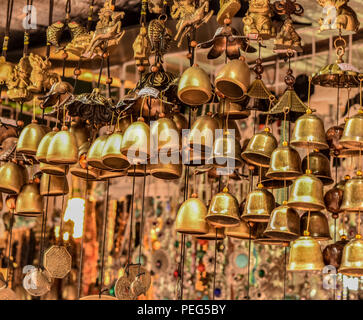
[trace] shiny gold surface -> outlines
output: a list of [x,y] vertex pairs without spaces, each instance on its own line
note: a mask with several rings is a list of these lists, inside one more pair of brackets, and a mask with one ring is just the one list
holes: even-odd
[[108,136],[106,140],[102,149],[101,158],[103,165],[109,168],[117,170],[124,170],[130,167],[130,164],[125,156],[121,152],[122,139],[123,139],[122,132],[117,131],[112,134]]
[[119,171],[105,171],[101,170],[99,173],[98,180],[103,180],[116,178],[126,176],[127,174],[127,170]]
[[192,66],[185,70],[182,75],[179,81],[178,87],[178,91],[177,95],[180,100],[187,105],[196,106],[202,105],[208,102],[211,98],[212,94],[212,90],[210,80],[208,74],[204,70],[197,66]]
[[182,166],[181,162],[176,164],[171,163],[165,164],[161,163],[155,164],[151,164],[150,167],[150,171],[151,175],[159,179],[169,180],[178,179],[181,177],[182,173]]
[[172,154],[179,153],[181,146],[181,137],[178,129],[174,121],[168,118],[164,117],[160,117],[157,121],[153,122],[150,129],[150,133],[154,142],[154,152],[158,152],[154,156],[161,154],[169,155]]
[[68,173],[69,167],[66,165],[54,165],[42,162],[40,162],[39,166],[39,170],[42,172],[47,174],[59,176],[63,176]]
[[34,183],[24,184],[17,198],[16,202],[15,215],[28,216],[30,217],[35,216],[42,214],[43,210],[43,197],[40,195],[39,184]]
[[57,132],[58,131],[51,131],[44,135],[39,144],[37,150],[36,155],[36,159],[40,162],[46,162],[46,158],[49,146],[50,143],[53,138]]
[[[51,175],[44,173],[43,173],[41,178],[40,181],[40,195],[43,196],[59,196],[64,194],[68,194],[69,192],[68,179],[63,176],[59,176]],[[49,192],[48,189],[48,183],[49,185]]]
[[348,119],[345,125],[344,129],[343,134],[340,140],[340,144],[349,149],[362,149],[363,147],[363,111],[360,111],[359,113]]
[[78,147],[82,146],[83,144],[89,140],[90,132],[86,125],[80,122],[81,123],[77,123],[75,122],[73,123],[72,123],[69,130],[74,136]]
[[327,218],[325,214],[321,212],[316,211],[312,211],[311,213],[310,211],[310,218],[309,227],[307,230],[308,212],[306,212],[301,216],[300,231],[302,235],[306,229],[309,233],[309,235],[318,241],[326,241],[331,240],[330,232],[329,227],[329,223]]
[[44,267],[49,273],[52,278],[62,279],[66,277],[71,270],[72,266],[72,258],[70,254],[67,249],[63,246],[54,245],[45,251],[43,259],[44,263]]
[[297,239],[300,235],[300,218],[298,214],[295,210],[291,208],[286,205],[282,205],[274,209],[271,214],[266,230],[264,231],[264,235],[276,239],[280,240],[289,241]]
[[[330,162],[328,158],[323,154],[320,152],[313,151],[315,152],[310,153],[309,156],[309,170],[311,170],[312,174],[321,180],[324,186],[332,184],[334,181],[331,176]],[[302,169],[304,173],[308,168],[308,160],[307,156],[303,159],[302,164]]]
[[272,211],[275,207],[275,201],[274,197],[272,193],[262,188],[258,188],[247,195],[246,202],[241,218],[246,221],[255,222],[268,222]]
[[242,101],[235,102],[231,101],[228,99],[222,99],[220,102],[218,109],[218,115],[225,118],[226,118],[228,114],[228,119],[244,119],[249,117],[251,113],[251,111],[247,109],[246,108],[250,100],[250,98],[246,95],[244,95],[241,100]]
[[290,244],[290,250],[289,261],[287,267],[287,271],[321,271],[324,267],[322,252],[319,243],[313,238],[309,236],[301,236]]
[[46,161],[50,164],[58,164],[62,165],[67,164],[75,164],[78,160],[78,148],[75,136],[71,132],[64,130],[60,130],[62,131],[57,132],[51,141],[48,148],[48,152],[46,157]]
[[217,75],[215,81],[215,86],[223,95],[232,100],[237,100],[242,98],[247,91],[250,84],[250,72],[249,68],[244,59],[235,59],[230,61],[224,65]]
[[302,174],[301,165],[301,160],[298,152],[294,149],[287,145],[276,148],[272,153],[270,162],[270,166],[265,177],[280,180],[293,180]]
[[207,208],[203,202],[199,198],[193,197],[184,202],[179,209],[177,215],[175,223],[175,230],[180,233],[189,234],[204,234],[208,232],[208,225],[205,219],[207,212]]
[[225,229],[223,228],[215,228],[209,225],[208,227],[208,231],[204,234],[196,235],[196,239],[203,240],[213,240],[218,239],[216,240],[221,240],[225,238]]
[[[141,165],[136,165],[135,170],[135,176],[138,177],[143,177],[144,175],[144,164],[139,164]],[[134,166],[132,165],[127,171],[127,175],[129,176],[133,176],[134,174]],[[147,164],[146,167],[146,175],[150,175],[150,164]]]
[[82,168],[79,163],[75,164],[76,165],[71,166],[69,170],[71,174],[82,179],[87,180],[94,181],[92,180],[97,180],[99,177],[100,170],[92,167],[88,167],[88,171],[87,168]]
[[266,99],[264,100],[270,99],[271,96],[273,96],[269,89],[268,89],[262,79],[255,79],[250,86],[246,94],[248,96],[252,98],[259,99]]
[[259,244],[262,245],[266,245],[283,246],[287,246],[289,245],[289,241],[285,241],[266,236],[264,233],[264,232],[266,229],[268,224],[266,223],[256,223],[256,237],[254,240],[254,242]]
[[38,147],[41,141],[45,134],[44,128],[40,125],[36,123],[33,122],[25,127],[21,132],[18,140],[17,145],[16,151],[27,155],[35,155],[37,152]]
[[363,211],[363,178],[361,175],[357,175],[359,176],[354,177],[346,182],[344,188],[343,199],[342,204],[340,208],[343,211],[352,211],[354,212],[359,211]]
[[18,194],[20,191],[24,183],[25,178],[24,180],[23,168],[13,162],[7,162],[0,167],[0,192],[10,194]]
[[293,146],[299,148],[306,148],[315,149],[313,148],[322,149],[329,149],[326,139],[323,121],[318,117],[314,114],[308,113],[297,119],[291,138],[290,143]]
[[225,229],[225,235],[229,237],[238,239],[247,240],[250,238],[250,231],[251,233],[251,239],[255,239],[256,237],[256,224],[251,227],[251,231],[247,222],[243,220],[242,220],[239,226],[232,227],[228,228]]
[[360,235],[357,235],[355,239],[351,240],[348,244],[345,245],[343,251],[341,264],[339,269],[339,273],[349,276],[358,277],[363,277],[363,241]]
[[296,179],[293,184],[291,188],[289,197],[288,202],[288,206],[298,210],[321,210],[325,209],[325,206],[323,198],[323,185],[321,181],[313,175],[309,174],[305,174]]
[[103,164],[102,157],[102,155],[103,149],[109,136],[107,135],[101,135],[103,136],[99,136],[95,141],[94,140],[90,147],[87,154],[87,164],[94,168],[102,170],[109,170],[109,168]]

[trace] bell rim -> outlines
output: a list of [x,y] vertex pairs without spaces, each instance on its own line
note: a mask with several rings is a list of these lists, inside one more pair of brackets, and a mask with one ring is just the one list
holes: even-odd
[[296,148],[302,148],[306,149],[308,148],[312,150],[312,149],[316,149],[323,150],[329,149],[329,147],[327,143],[319,142],[306,142],[294,140],[290,140],[290,145]]
[[284,245],[289,243],[289,241],[283,241],[275,239],[269,238],[257,238],[253,241],[256,243],[263,245],[271,245],[280,246],[284,246]]
[[70,172],[71,174],[79,178],[86,180],[97,180],[97,174],[96,174],[90,170],[88,170],[88,178],[87,175],[87,171],[86,169],[72,168],[71,167]]
[[[291,208],[298,210],[311,211],[321,211],[325,209],[325,205],[321,204],[307,204],[306,202],[300,201],[292,201],[287,203],[287,205]],[[305,203],[305,207],[304,205]]]
[[[243,240],[249,240],[250,238],[249,234],[243,235],[242,234],[237,232],[229,231],[226,230],[225,233],[226,236],[231,238]],[[256,236],[252,234],[251,235],[251,240],[257,239],[256,238]]]
[[[297,239],[300,235],[300,231],[299,233],[295,233],[291,231],[286,231],[268,230],[266,229],[262,234],[266,236],[277,240],[286,241],[293,241]],[[282,237],[282,236],[287,236],[283,238]]]
[[37,212],[31,211],[27,212],[25,211],[21,211],[19,212],[14,212],[14,215],[26,217],[36,217],[42,215],[42,212]]
[[[131,165],[125,157],[121,153],[119,154],[108,154],[102,157],[101,160],[102,164],[109,169],[120,170],[124,170],[128,169]],[[113,161],[113,163],[117,162],[126,164],[125,165],[121,167],[121,166],[107,165],[109,164],[105,163],[109,161]],[[126,166],[127,163],[127,168]]]
[[67,175],[67,172],[63,170],[61,170],[57,171],[53,169],[49,169],[45,168],[45,169],[40,170],[41,172],[49,175],[62,176]]
[[163,171],[152,169],[150,172],[150,174],[154,177],[158,179],[167,180],[175,180],[180,178],[181,176],[181,174],[175,172],[167,171]]
[[[284,184],[279,185],[278,183],[280,183],[284,181],[286,181],[286,185],[287,187],[292,185],[293,181],[294,180],[285,180],[269,179],[265,179],[267,180],[262,180],[261,182],[265,189],[279,189],[284,188]],[[269,184],[270,183],[272,184]]]
[[16,151],[16,152],[22,154],[30,156],[35,156],[37,152],[38,151],[31,148],[23,148],[25,147],[19,148],[17,146]]
[[300,176],[302,175],[302,171],[294,171],[276,172],[270,171],[270,169],[269,169],[266,174],[266,177],[271,179],[274,180],[294,180]]
[[201,231],[197,231],[190,228],[191,229],[185,228],[175,228],[176,232],[183,234],[195,236],[201,235],[205,234],[205,233]]
[[270,217],[270,215],[266,215],[248,214],[243,214],[241,217],[241,219],[247,222],[265,223],[269,221]]
[[[217,77],[215,81],[215,87],[226,97],[232,100],[236,100],[241,98],[245,95],[248,90],[248,88],[241,82],[234,79],[223,77]],[[224,91],[220,89],[219,84],[222,82],[224,82],[229,85],[232,83],[235,86],[241,91],[242,91],[242,94],[238,95],[232,95],[234,96],[225,93]]]
[[[241,155],[242,159],[251,164],[257,165],[265,168],[269,168],[270,166],[270,161],[271,157],[269,157],[261,153],[257,152],[247,151],[245,151],[241,153]],[[264,161],[263,163],[255,160],[255,158],[253,159],[245,156],[248,155],[254,155],[261,156]]]
[[363,266],[362,268],[354,267],[340,267],[338,270],[338,272],[344,275],[355,277],[362,277],[363,275]]
[[[209,215],[205,217],[205,220],[211,225],[216,228],[226,228],[238,226],[240,223],[240,219],[235,217],[224,215],[216,214],[212,214],[214,215]],[[222,220],[224,220],[224,222],[218,222]]]
[[[200,106],[207,103],[211,98],[212,96],[212,92],[206,89],[199,87],[194,87],[190,86],[182,89],[178,90],[177,95],[179,99],[179,100],[188,105],[195,106]],[[183,98],[183,95],[185,95],[185,92],[189,92],[190,95],[190,92],[188,91],[197,92],[201,92],[205,95],[202,100],[201,98],[198,102],[198,103],[191,101],[188,99]]]
[[354,149],[354,150],[358,149],[358,150],[363,148],[363,141],[360,142],[356,140],[346,140],[347,138],[345,139],[343,138],[339,140],[339,143],[344,147],[351,150]]
[[50,157],[47,156],[47,162],[45,163],[52,165],[71,165],[77,163],[78,159],[75,158],[71,160],[72,159],[64,160],[55,160]]
[[46,190],[46,192],[40,192],[40,194],[42,197],[55,196],[60,196],[69,194],[69,191],[68,191],[64,193],[62,191],[56,192],[49,192],[49,194]]
[[225,239],[226,235],[224,233],[220,234],[219,235],[217,231],[217,238],[214,232],[214,234],[209,232],[208,233],[199,235],[200,236],[195,236],[196,239],[201,240],[213,240],[218,239],[216,240],[221,240]]
[[12,189],[3,187],[0,187],[0,192],[3,193],[11,195],[15,195],[19,194],[21,188],[21,186],[17,192],[17,189],[13,188]]
[[111,169],[107,167],[103,164],[102,160],[95,158],[87,158],[87,164],[92,167],[96,169],[103,170],[108,170]]

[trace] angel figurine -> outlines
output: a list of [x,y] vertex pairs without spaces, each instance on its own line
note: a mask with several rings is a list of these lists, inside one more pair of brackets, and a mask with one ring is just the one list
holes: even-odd
[[149,58],[151,52],[150,41],[147,34],[147,30],[145,26],[141,26],[140,31],[133,44],[134,58],[137,66],[148,66],[150,65]]

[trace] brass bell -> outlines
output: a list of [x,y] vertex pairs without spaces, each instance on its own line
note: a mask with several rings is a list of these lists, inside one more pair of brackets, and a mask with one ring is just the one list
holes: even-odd
[[24,170],[21,166],[11,161],[4,164],[0,167],[0,192],[13,195],[19,193],[24,183],[25,178],[24,175]]
[[88,167],[88,171],[86,166],[84,167],[81,166],[79,162],[78,163],[72,166],[71,166],[69,170],[71,174],[84,180],[86,180],[93,181],[98,179],[99,178],[100,170],[96,168],[92,167]]
[[45,128],[38,124],[36,120],[33,120],[31,124],[27,125],[21,132],[18,140],[17,145],[16,151],[27,155],[35,155],[37,152],[38,147],[40,142],[46,133],[43,129]]
[[17,198],[16,203],[15,214],[18,215],[32,217],[42,214],[43,210],[43,197],[40,195],[39,184],[33,182],[28,184],[23,185],[22,189]]
[[221,68],[215,79],[215,87],[226,97],[232,100],[237,100],[242,98],[245,93],[246,95],[250,82],[250,71],[249,67],[246,63],[244,58],[231,60]]
[[293,209],[289,207],[285,204],[276,208],[272,212],[266,230],[264,231],[264,235],[276,239],[285,241],[289,241],[297,239],[300,235],[300,218],[297,212]]
[[228,228],[225,229],[225,235],[231,238],[246,240],[250,239],[250,235],[252,240],[256,238],[256,234],[257,224],[254,224],[254,225],[250,227],[247,221],[242,220],[239,226],[232,227]]
[[132,123],[126,130],[123,137],[121,148],[121,153],[126,156],[130,164],[145,163],[150,157],[150,127],[145,123],[143,118],[139,118],[138,121]]
[[104,180],[116,178],[126,176],[127,174],[127,170],[119,171],[105,171],[101,170],[97,179],[98,180],[104,181]]
[[299,177],[294,181],[290,191],[288,202],[288,206],[298,210],[321,210],[325,209],[325,206],[323,198],[323,185],[321,181],[316,177],[310,174],[305,174]]
[[170,163],[164,164],[165,163],[151,164],[150,167],[150,171],[151,175],[159,179],[170,180],[178,179],[181,177],[182,173],[182,165],[180,161],[178,162],[180,163],[172,164],[174,163]]
[[242,158],[249,163],[260,166],[265,167],[269,167],[271,157],[272,153],[278,146],[276,138],[271,134],[269,128],[265,128],[265,130],[256,134],[250,139],[246,148],[242,153]]
[[[127,171],[127,175],[129,176],[142,177],[144,176],[144,166],[143,164],[139,164],[141,165],[131,166]],[[146,166],[146,176],[149,175],[150,175],[150,166],[148,163]]]
[[241,147],[239,142],[235,137],[235,136],[230,134],[227,129],[222,136],[218,137],[215,141],[213,147],[213,152],[211,156],[206,163],[213,164],[217,167],[227,167],[233,169],[237,167],[241,167],[243,161],[241,157]]
[[215,228],[207,224],[208,228],[206,233],[198,235],[196,235],[196,239],[201,240],[221,240],[225,238],[225,229],[223,228]]
[[329,148],[326,139],[323,121],[318,117],[314,114],[312,114],[310,109],[308,109],[307,113],[297,119],[293,132],[291,137],[290,144],[295,147],[300,148],[321,149],[321,150]]
[[69,193],[69,188],[67,179],[63,176],[58,176],[50,175],[43,173],[41,178],[40,181],[40,195],[43,196],[56,196],[65,195]]
[[355,238],[345,245],[343,251],[341,263],[339,270],[339,273],[349,276],[358,277],[363,277],[363,241],[360,234],[357,234]]
[[182,163],[187,166],[201,166],[205,164],[206,162],[206,157],[205,153],[198,150],[193,149],[189,148],[183,148],[182,151]]
[[250,100],[250,96],[244,95],[240,101],[234,101],[236,102],[231,101],[228,99],[221,99],[218,110],[218,116],[226,118],[228,115],[228,119],[232,119],[236,120],[248,118],[250,115],[251,111],[247,109],[246,108]]
[[40,162],[46,162],[46,158],[48,151],[49,145],[51,141],[55,135],[58,131],[59,130],[55,127],[53,130],[44,135],[38,146],[36,154],[36,159]]
[[208,74],[202,69],[196,65],[190,67],[184,71],[179,81],[177,95],[180,101],[188,105],[195,106],[202,105],[206,103],[211,99],[212,95],[212,90],[210,80]]
[[301,164],[301,160],[298,152],[294,149],[289,146],[287,142],[284,142],[282,146],[275,149],[272,153],[270,162],[270,166],[265,177],[280,180],[293,180],[302,174]]
[[359,211],[363,211],[363,178],[362,173],[358,170],[357,175],[357,176],[350,179],[345,183],[343,197],[342,204],[340,208],[343,211],[352,211],[354,212]]
[[58,176],[63,176],[67,174],[68,172],[69,167],[66,165],[54,165],[43,162],[40,162],[39,169],[42,173]]
[[113,134],[109,135],[106,140],[102,149],[101,158],[102,162],[104,166],[116,170],[124,170],[130,167],[130,164],[125,156],[121,152],[122,139],[123,139],[122,133],[117,129]]
[[75,137],[72,133],[68,131],[67,127],[63,127],[61,131],[57,132],[52,139],[49,145],[48,152],[46,158],[47,163],[56,165],[75,164],[78,160],[78,148],[77,143]]
[[89,140],[89,135],[90,135],[89,131],[85,125],[85,124],[80,121],[78,122],[72,121],[69,131],[74,135],[78,147],[82,145]]
[[321,249],[318,241],[308,235],[308,232],[304,232],[304,236],[302,236],[290,243],[290,248],[289,261],[287,267],[287,271],[321,271],[324,267],[324,263]]
[[208,232],[208,225],[205,220],[207,213],[207,208],[203,202],[199,199],[198,199],[196,194],[193,194],[191,198],[185,201],[181,206],[178,211],[175,223],[175,228],[177,232],[187,234],[191,234],[195,235],[204,234]]
[[246,202],[243,212],[242,217],[241,215],[242,220],[253,222],[268,222],[272,211],[275,207],[275,200],[273,194],[268,191],[261,186],[263,185],[259,185],[258,189],[251,192],[247,195]]
[[212,118],[210,112],[209,114],[199,117],[196,120],[192,125],[188,139],[191,148],[208,154],[212,152],[213,145],[215,137],[216,130],[220,128],[217,118]]
[[309,228],[307,229],[308,220],[309,212],[306,212],[301,216],[300,231],[303,235],[304,230],[306,230],[309,232],[309,235],[318,241],[324,241],[331,240],[331,239],[328,220],[325,214],[321,212],[315,211],[311,211],[310,214]]
[[[310,152],[309,157],[307,157],[307,156],[303,159],[302,164],[302,169],[304,172],[309,168],[309,169],[312,173],[312,174],[321,180],[324,186],[332,184],[334,181],[331,176],[330,163],[329,159],[323,154],[321,152],[315,151],[311,153]],[[308,159],[309,158],[309,167],[308,165]]]
[[[261,183],[265,189],[280,189],[285,187],[289,187],[293,182],[293,180],[278,180],[266,177],[267,171],[268,173],[268,168],[266,168],[262,167]],[[256,167],[257,168],[256,172],[253,172],[252,175],[254,176],[258,176],[259,174],[259,169],[260,168]]]
[[102,160],[102,153],[107,140],[108,140],[109,135],[101,135],[103,136],[99,136],[96,140],[95,139],[88,150],[86,160],[87,158],[87,164],[92,167],[101,170],[109,170],[110,168],[106,166],[105,165]]
[[341,145],[342,145],[347,148],[352,149],[362,149],[363,147],[363,108],[359,110],[358,114],[357,114],[352,117],[348,119],[345,125],[343,134],[341,139],[340,140]]
[[254,240],[254,242],[259,244],[262,245],[266,245],[283,246],[287,246],[289,245],[289,241],[285,241],[278,239],[266,236],[264,232],[265,232],[266,229],[268,224],[266,223],[256,223],[256,237]]
[[206,217],[206,221],[213,226],[217,228],[224,227],[232,227],[240,224],[238,200],[228,192],[228,188],[225,187],[222,192],[215,194],[212,199],[208,209],[208,213]]

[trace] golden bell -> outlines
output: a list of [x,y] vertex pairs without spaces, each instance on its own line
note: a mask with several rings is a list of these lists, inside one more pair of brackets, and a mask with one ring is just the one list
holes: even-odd
[[316,177],[310,174],[304,174],[298,178],[294,181],[290,191],[288,202],[288,206],[295,209],[300,210],[321,210],[325,209],[325,206],[323,198],[323,185],[321,181]]
[[329,147],[327,143],[326,138],[323,121],[315,115],[311,113],[310,108],[307,113],[297,119],[290,142],[291,145],[298,148],[322,149],[328,149]]
[[[130,164],[125,156],[121,152],[122,139],[123,139],[122,133],[118,129],[113,134],[109,135],[106,140],[102,149],[101,158],[102,162],[105,167],[110,168],[116,170],[124,170],[130,167]],[[99,145],[102,146],[101,142]]]
[[266,245],[283,246],[287,246],[289,245],[289,241],[285,241],[278,239],[266,236],[264,232],[265,232],[266,229],[268,224],[266,223],[256,223],[256,237],[254,240],[254,242],[259,244],[262,245]]
[[81,122],[72,122],[69,130],[74,136],[76,140],[77,146],[79,147],[89,140],[90,133],[86,126]]
[[119,171],[105,171],[101,170],[97,179],[98,180],[104,181],[104,180],[116,178],[126,176],[127,174],[127,170]]
[[249,67],[244,60],[244,58],[238,59],[231,60],[226,64],[222,68],[217,75],[215,81],[215,87],[226,97],[233,100],[241,99],[247,91],[250,84],[250,71]]
[[[267,171],[268,173],[268,168],[264,167],[260,167],[262,168],[261,183],[265,189],[280,189],[285,187],[289,187],[293,182],[293,180],[278,180],[266,177]],[[252,174],[255,176],[259,176],[259,167],[256,166]],[[258,182],[257,185],[255,186],[258,186]]]
[[342,137],[340,140],[340,144],[347,148],[352,149],[362,149],[363,147],[363,109],[362,109],[357,112],[359,113],[348,119],[345,125]]
[[17,145],[16,151],[27,155],[35,155],[37,152],[38,147],[41,141],[45,134],[44,128],[41,125],[37,124],[37,120],[33,120],[31,124],[27,125],[21,132],[18,140]]
[[14,162],[11,161],[4,164],[0,167],[0,192],[13,195],[19,193],[24,183],[25,178],[24,176],[24,172],[23,168]]
[[213,146],[213,153],[206,163],[213,164],[217,167],[227,167],[233,169],[237,167],[241,167],[243,161],[241,157],[241,148],[240,144],[237,140],[234,135],[229,134],[228,129],[224,134],[216,139]]
[[63,176],[67,174],[68,172],[69,167],[66,165],[54,165],[43,162],[40,162],[39,169],[42,173],[58,176]]
[[[315,151],[309,154],[309,169],[312,173],[315,176],[321,180],[324,186],[332,184],[334,181],[331,176],[330,163],[329,159],[323,154]],[[308,157],[307,156],[303,159],[302,164],[302,170],[305,172],[308,168],[307,161]]]
[[43,197],[40,195],[39,184],[33,182],[33,183],[26,184],[22,187],[21,191],[18,196],[16,202],[15,214],[17,215],[33,217],[42,214],[43,210]]
[[152,125],[150,129],[150,133],[152,137],[154,145],[153,146],[153,156],[157,156],[161,152],[168,155],[172,154],[179,153],[181,144],[181,139],[178,128],[175,123],[171,119],[164,117],[159,116],[158,120],[152,123]]
[[75,165],[71,166],[69,170],[71,174],[82,179],[87,180],[93,181],[98,179],[99,178],[100,170],[96,168],[90,167],[88,167],[88,169],[81,166],[79,162],[78,161]]
[[242,153],[242,158],[249,163],[264,167],[269,167],[272,153],[278,146],[276,138],[270,133],[268,128],[265,128],[265,130],[256,134],[250,139],[246,148]]
[[360,172],[358,172],[357,176],[350,179],[345,183],[343,197],[342,204],[340,208],[343,211],[352,211],[354,212],[359,211],[363,211],[363,177]]
[[247,221],[242,220],[239,226],[232,227],[228,228],[225,229],[225,235],[229,237],[238,239],[247,240],[249,239],[251,234],[251,239],[255,239],[256,237],[256,230],[257,224],[254,224],[254,225],[250,227]]
[[169,180],[178,179],[181,177],[182,173],[182,165],[180,161],[176,164],[171,163],[163,164],[165,163],[151,164],[150,167],[150,171],[151,175],[159,179]]
[[307,224],[309,212],[306,212],[301,216],[300,231],[303,234],[305,230],[309,232],[309,235],[318,241],[324,241],[331,240],[331,239],[328,220],[325,214],[317,211],[311,211],[310,214],[309,228],[308,231],[307,228]]
[[[66,178],[62,176],[58,176],[50,175],[43,173],[41,178],[40,181],[40,195],[43,196],[59,196],[64,194],[65,195],[69,193],[69,188],[67,178]],[[49,188],[48,186],[49,183]]]
[[197,235],[196,234],[196,239],[201,240],[221,240],[225,238],[225,229],[223,228],[215,228],[207,224],[207,232],[203,234]]
[[143,118],[139,118],[138,121],[132,123],[126,130],[123,137],[121,148],[121,153],[126,156],[130,164],[136,164],[144,162],[150,158],[150,127],[144,122]]
[[341,264],[339,269],[339,273],[349,276],[356,277],[363,277],[363,241],[360,234],[357,234],[356,237],[344,246]]
[[228,99],[221,99],[218,110],[218,116],[226,118],[228,115],[228,119],[236,120],[248,118],[250,116],[251,112],[250,110],[246,109],[246,107],[251,99],[246,95],[244,95],[241,100],[242,101],[235,102],[231,101]]
[[103,164],[102,157],[102,153],[107,140],[109,136],[107,135],[102,135],[97,138],[91,145],[87,153],[87,157],[86,157],[88,165],[94,168],[102,170],[109,170],[109,168]]
[[211,117],[211,114],[208,114],[197,118],[193,124],[188,138],[190,146],[190,148],[198,150],[204,153],[210,153],[212,150],[215,137],[215,133],[217,129],[220,129],[219,123],[216,118]]
[[321,271],[324,267],[324,263],[321,249],[318,241],[308,235],[304,235],[290,243],[290,247],[289,262],[287,266],[287,271]]
[[175,228],[177,232],[187,234],[191,234],[195,235],[204,234],[208,232],[208,225],[205,220],[207,213],[207,208],[203,202],[199,199],[198,199],[196,194],[193,194],[191,198],[185,201],[181,206],[178,211],[175,223]]
[[265,177],[280,180],[293,180],[302,174],[301,165],[301,160],[299,154],[296,150],[292,148],[284,141],[284,145],[275,149],[272,153],[270,162],[270,166]]
[[212,199],[208,209],[208,213],[206,217],[206,221],[213,226],[217,228],[224,227],[232,227],[240,224],[238,200],[228,192],[228,188],[224,188],[223,191],[214,195]]
[[[134,166],[131,166],[127,171],[127,175],[129,176],[142,177],[144,176],[144,164],[140,164],[135,166],[135,170],[134,171]],[[147,164],[146,167],[146,176],[150,175],[150,164]]]
[[266,230],[264,232],[265,235],[272,238],[285,241],[289,241],[297,239],[300,235],[300,218],[298,214],[295,210],[291,208],[286,205],[282,205],[274,209],[271,214]]
[[211,99],[212,95],[212,90],[210,80],[208,74],[198,66],[194,65],[195,66],[190,67],[184,71],[179,81],[177,95],[180,101],[188,105],[195,106],[202,105],[206,103]]
[[40,162],[46,162],[46,158],[48,151],[49,145],[51,141],[55,135],[58,131],[57,128],[54,128],[53,130],[44,135],[38,146],[36,154],[36,159]]
[[75,164],[78,160],[78,148],[75,137],[73,134],[66,129],[68,127],[63,127],[62,130],[56,133],[50,143],[48,148],[48,152],[46,158],[47,163],[56,165],[58,164],[62,165],[69,164]]
[[255,222],[268,222],[270,218],[270,214],[275,207],[275,200],[273,194],[259,186],[259,188],[251,192],[247,195],[246,202],[241,218],[246,221]]

